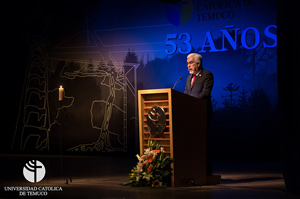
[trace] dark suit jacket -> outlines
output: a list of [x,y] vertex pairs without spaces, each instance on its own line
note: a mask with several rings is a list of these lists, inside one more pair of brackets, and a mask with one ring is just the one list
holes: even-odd
[[201,99],[210,99],[211,97],[211,93],[213,86],[214,81],[214,77],[212,73],[211,72],[204,69],[201,69],[199,76],[197,76],[194,83],[192,89],[191,86],[191,80],[193,76],[194,75],[189,75],[187,79],[185,91],[184,93],[198,98]]
[[194,75],[189,75],[187,79],[185,91],[184,93],[195,97],[200,99],[204,99],[207,100],[207,119],[210,120],[212,116],[212,112],[211,95],[212,87],[213,89],[214,78],[213,74],[209,71],[202,68],[200,73],[199,76],[196,76],[195,81],[192,88],[191,87],[191,80],[193,76]]

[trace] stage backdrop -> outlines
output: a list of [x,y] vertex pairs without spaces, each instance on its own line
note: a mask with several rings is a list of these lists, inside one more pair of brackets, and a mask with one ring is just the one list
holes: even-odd
[[[136,153],[138,148],[137,115],[137,90],[142,89],[172,88],[177,79],[182,78],[174,89],[183,92],[188,74],[186,56],[194,51],[203,55],[203,67],[214,74],[215,81],[212,94],[214,112],[211,131],[216,147],[215,153],[221,157],[231,154],[251,157],[274,149],[276,122],[275,114],[277,105],[277,40],[276,5],[273,0],[220,0],[214,1],[206,0],[164,1],[99,1],[44,1],[25,4],[17,9],[11,22],[18,26],[18,37],[22,45],[19,55],[26,56],[26,61],[18,65],[18,70],[12,69],[19,82],[15,87],[19,90],[15,104],[12,119],[8,124],[14,123],[15,128],[9,128],[1,141],[2,152],[57,154],[61,152],[73,154],[118,153]],[[58,102],[58,89],[61,85],[65,89],[63,102]],[[241,147],[241,155],[236,152],[236,147]]]

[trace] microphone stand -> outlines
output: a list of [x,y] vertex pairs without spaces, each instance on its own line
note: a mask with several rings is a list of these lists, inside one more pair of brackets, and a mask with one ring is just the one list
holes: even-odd
[[182,79],[182,77],[180,77],[175,83],[172,89],[174,89],[178,81]]

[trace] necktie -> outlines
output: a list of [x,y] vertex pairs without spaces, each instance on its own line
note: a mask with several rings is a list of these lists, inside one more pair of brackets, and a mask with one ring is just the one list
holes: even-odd
[[191,89],[192,88],[196,77],[196,75],[194,75],[191,85]]

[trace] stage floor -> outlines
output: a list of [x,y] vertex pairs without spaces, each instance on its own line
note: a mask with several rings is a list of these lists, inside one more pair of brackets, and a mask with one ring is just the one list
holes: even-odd
[[[92,171],[86,172],[80,169],[80,163],[76,171],[72,170],[73,175],[69,175],[68,178],[61,177],[55,175],[46,177],[40,182],[34,184],[26,181],[23,177],[7,178],[1,178],[0,183],[1,187],[0,198],[17,198],[22,197],[18,191],[7,191],[7,187],[58,187],[62,189],[55,191],[48,191],[46,198],[60,198],[77,199],[81,198],[86,199],[142,199],[217,199],[271,199],[298,199],[300,196],[293,193],[287,192],[285,186],[278,162],[229,161],[214,161],[214,174],[221,175],[221,183],[217,185],[205,186],[195,186],[174,188],[170,187],[162,189],[158,189],[142,187],[135,187],[121,186],[120,184],[128,182],[128,175],[133,159],[119,158],[82,158],[90,163],[102,162],[97,170],[97,164],[93,164],[94,175]],[[108,165],[119,164],[111,167],[107,166],[103,167],[103,164]],[[66,184],[66,179],[68,179],[68,184]],[[115,169],[120,167],[124,169]],[[70,183],[70,176],[72,180]]]

